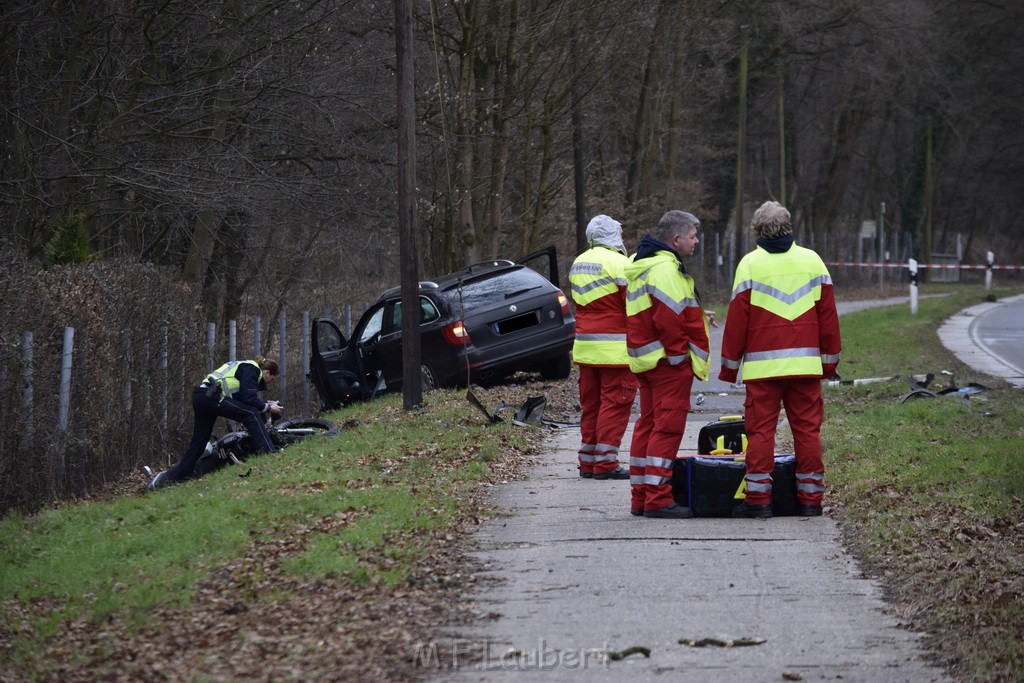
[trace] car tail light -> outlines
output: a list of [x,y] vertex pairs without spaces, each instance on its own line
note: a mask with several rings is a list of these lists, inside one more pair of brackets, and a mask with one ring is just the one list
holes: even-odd
[[458,320],[448,325],[443,328],[443,334],[448,343],[458,346],[461,345],[468,345],[472,342],[462,321]]
[[561,290],[557,290],[557,296],[561,309],[562,315],[568,315],[570,312],[569,304],[569,300]]

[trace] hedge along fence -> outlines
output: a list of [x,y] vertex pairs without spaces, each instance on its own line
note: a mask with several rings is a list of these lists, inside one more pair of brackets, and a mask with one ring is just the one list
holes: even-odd
[[[230,358],[254,358],[258,349],[281,364],[282,375],[266,396],[283,402],[288,416],[308,415],[318,410],[318,399],[304,376],[308,367],[310,313],[264,321],[257,317],[219,330],[202,321],[196,295],[172,273],[143,265],[97,262],[68,268],[55,268],[42,272],[9,272],[0,276],[7,295],[0,330],[0,389],[9,409],[0,415],[0,515],[14,509],[30,510],[55,501],[86,496],[144,464],[162,467],[179,459],[190,436],[192,424],[191,392],[205,374]],[[349,317],[341,310],[339,323]]]

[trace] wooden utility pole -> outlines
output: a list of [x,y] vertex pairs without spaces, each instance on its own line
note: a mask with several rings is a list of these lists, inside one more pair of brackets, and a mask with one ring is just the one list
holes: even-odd
[[398,223],[399,227],[402,319],[403,406],[407,410],[419,407],[422,402],[421,348],[419,331],[421,312],[419,300],[418,249],[416,226],[416,206],[415,101],[412,41],[412,0],[395,0],[397,95],[397,115]]
[[779,203],[786,206],[786,159],[785,120],[784,97],[784,68],[780,66],[778,72],[777,97],[778,123],[778,144],[779,166]]
[[[575,203],[576,241],[577,254],[585,251],[588,247],[585,232],[587,223],[585,202],[586,190],[585,178],[586,174],[583,150],[583,117],[578,89],[574,84],[572,93],[571,116],[573,135],[574,185]],[[577,49],[575,35],[570,42],[570,49],[573,68],[577,66]]]
[[748,39],[749,25],[744,24],[740,27],[741,33],[741,45],[739,71],[739,112],[736,186],[735,213],[735,237],[733,247],[733,268],[738,263],[743,254],[743,239],[745,230],[743,212],[743,176],[745,156],[747,69]]

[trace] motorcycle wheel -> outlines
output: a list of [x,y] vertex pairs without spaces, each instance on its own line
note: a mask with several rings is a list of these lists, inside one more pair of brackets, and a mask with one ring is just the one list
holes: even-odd
[[222,458],[218,449],[208,449],[197,461],[193,471],[192,478],[198,478],[218,470],[230,464],[229,460]]
[[274,425],[271,431],[279,438],[283,445],[289,445],[313,436],[330,436],[337,435],[339,431],[337,425],[330,421],[317,418],[298,418],[283,420]]

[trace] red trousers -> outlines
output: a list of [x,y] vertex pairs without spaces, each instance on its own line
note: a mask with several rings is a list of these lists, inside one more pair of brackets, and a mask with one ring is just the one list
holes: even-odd
[[638,384],[634,374],[626,367],[579,365],[579,391],[581,410],[580,426],[581,432],[581,443],[578,459],[581,472],[602,474],[613,471],[619,466],[618,451],[624,433],[627,427]]
[[744,425],[748,440],[746,456],[746,502],[751,505],[771,504],[771,473],[774,468],[775,439],[781,402],[784,407],[793,434],[796,460],[797,500],[802,505],[820,505],[825,491],[824,471],[820,433],[824,412],[820,378],[783,378],[781,379],[759,380],[746,383]]
[[690,393],[694,377],[689,363],[673,366],[661,360],[654,369],[637,375],[640,385],[640,416],[634,425],[630,457],[631,509],[636,510],[654,510],[663,508],[673,503],[672,486],[672,470],[685,428],[690,405]]

